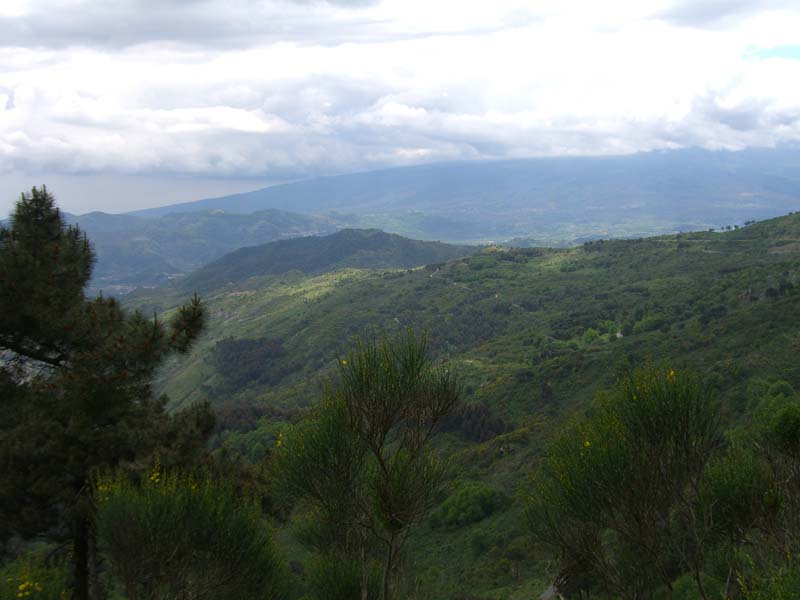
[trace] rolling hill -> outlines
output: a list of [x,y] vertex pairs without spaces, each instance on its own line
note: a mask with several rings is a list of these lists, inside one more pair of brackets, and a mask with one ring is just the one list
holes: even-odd
[[296,270],[309,276],[346,268],[371,269],[394,268],[410,268],[428,264],[445,262],[478,251],[475,246],[462,246],[413,240],[375,230],[345,229],[329,236],[319,237],[303,237],[273,242],[253,247],[245,247],[228,254],[196,271],[178,284],[180,290],[205,292],[226,285],[235,285],[255,276],[276,275]]
[[345,221],[324,217],[303,215],[277,210],[267,210],[248,215],[230,214],[220,210],[165,215],[158,218],[146,218],[122,214],[90,213],[78,216],[66,215],[69,222],[78,224],[93,242],[98,258],[92,284],[92,288],[115,292],[123,292],[137,286],[155,286],[183,275],[237,248],[298,236],[322,235],[334,232],[346,225]]

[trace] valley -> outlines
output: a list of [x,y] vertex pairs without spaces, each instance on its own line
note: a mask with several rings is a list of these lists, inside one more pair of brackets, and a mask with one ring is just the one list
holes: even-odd
[[[215,285],[199,270],[195,280],[209,309],[209,327],[188,359],[166,365],[158,385],[169,395],[174,409],[209,400],[219,416],[212,446],[256,462],[267,459],[281,429],[319,399],[323,385],[353,337],[371,331],[399,332],[407,328],[427,333],[434,357],[461,375],[466,385],[466,408],[447,425],[439,447],[453,465],[443,503],[464,486],[480,482],[501,500],[479,522],[442,527],[429,520],[414,535],[414,552],[407,569],[437,598],[491,598],[522,598],[545,586],[546,555],[531,545],[521,529],[524,518],[519,493],[551,435],[569,416],[583,412],[596,393],[611,386],[619,369],[649,361],[698,372],[719,398],[729,423],[745,423],[768,387],[778,380],[800,387],[800,371],[794,359],[800,339],[795,313],[800,285],[800,213],[724,232],[698,232],[629,240],[596,241],[565,249],[486,247],[469,256],[408,268],[392,268],[390,259],[372,267],[331,263],[333,238],[319,238],[317,256],[307,244],[302,250],[303,270],[273,271],[279,264],[293,265],[291,250],[261,253],[260,272]],[[174,300],[191,292],[191,277],[176,290],[141,290],[126,298],[128,306],[169,314]]]

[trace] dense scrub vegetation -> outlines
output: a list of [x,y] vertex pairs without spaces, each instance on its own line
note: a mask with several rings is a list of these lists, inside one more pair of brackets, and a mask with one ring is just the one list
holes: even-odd
[[112,573],[111,584],[118,582],[126,597],[133,599],[187,598],[262,598],[277,599],[286,597],[288,580],[285,565],[273,539],[272,533],[259,505],[252,500],[242,500],[230,482],[216,480],[209,471],[187,475],[163,469],[157,463],[140,483],[135,483],[126,472],[98,476],[95,482],[98,536],[109,561]]

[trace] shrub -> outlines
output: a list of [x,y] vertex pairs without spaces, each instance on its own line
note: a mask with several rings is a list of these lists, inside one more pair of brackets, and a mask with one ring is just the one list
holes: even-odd
[[[309,589],[311,597],[315,600],[353,600],[361,597],[362,563],[358,561],[336,552],[318,555],[312,563],[309,572]],[[379,598],[381,587],[380,571],[375,568],[369,568],[367,575],[367,588],[368,598]]]
[[5,564],[0,569],[0,598],[12,600],[19,598],[35,600],[67,600],[70,596],[69,588],[71,583],[69,569],[67,565],[60,561],[54,561],[49,563],[39,554],[29,553]]
[[602,581],[606,591],[628,599],[650,596],[658,585],[668,586],[682,570],[695,569],[699,560],[692,536],[675,529],[675,520],[684,521],[679,529],[700,527],[692,514],[683,512],[696,501],[695,495],[710,457],[722,442],[716,406],[693,375],[648,366],[623,375],[610,394],[599,397],[588,417],[574,420],[554,439],[533,479],[529,497],[529,517],[536,539],[559,549],[565,562],[573,564],[579,575]]
[[790,558],[789,563],[766,573],[761,573],[749,583],[740,577],[739,581],[745,600],[791,600],[800,597],[800,566]]
[[771,397],[779,397],[790,398],[795,395],[795,392],[791,385],[785,381],[781,380],[775,382],[769,387],[768,394]]
[[431,524],[435,527],[440,526],[459,527],[480,521],[492,514],[501,505],[501,496],[482,482],[470,482],[463,485],[453,494],[442,503],[438,509],[434,511],[431,517]]
[[271,533],[257,505],[239,497],[229,483],[213,480],[207,475],[194,477],[163,471],[156,466],[142,484],[136,484],[123,472],[97,480],[96,488],[99,539],[110,560],[112,569],[122,582],[127,596],[131,599],[202,597],[210,599],[247,598],[269,600],[284,597],[285,567],[276,549]]

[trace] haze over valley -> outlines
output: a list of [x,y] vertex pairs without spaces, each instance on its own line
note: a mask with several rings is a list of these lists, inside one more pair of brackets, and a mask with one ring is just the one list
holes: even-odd
[[501,244],[517,246],[570,246],[592,239],[631,237],[732,226],[784,214],[795,208],[800,194],[800,151],[791,148],[726,151],[683,150],[607,157],[559,158],[426,165],[330,177],[274,186],[257,191],[120,214],[90,213],[69,218],[91,235],[99,256],[93,286],[117,292],[182,276],[236,248],[288,237],[326,234],[348,227],[377,228],[417,239],[473,244]]

